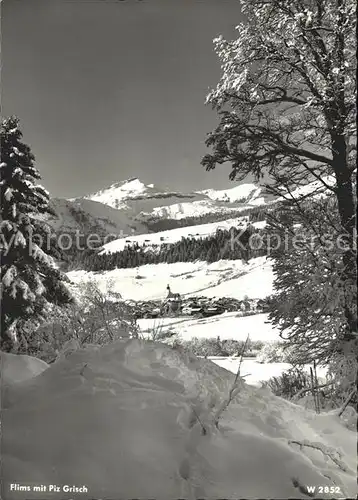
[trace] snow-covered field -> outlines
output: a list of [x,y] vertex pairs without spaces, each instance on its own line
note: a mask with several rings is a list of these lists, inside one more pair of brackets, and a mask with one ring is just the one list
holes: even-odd
[[[169,282],[172,290],[184,296],[199,295],[209,297],[233,297],[240,300],[246,296],[250,298],[264,298],[272,293],[273,274],[271,262],[262,256],[245,264],[240,260],[228,261],[221,261],[210,264],[203,262],[148,265],[133,269],[121,269],[100,273],[90,273],[79,271],[68,273],[70,279],[77,284],[94,279],[104,293],[112,282],[113,289],[121,294],[124,299],[139,300],[164,299],[166,295],[166,287]],[[248,335],[252,341],[270,342],[280,340],[279,331],[268,320],[268,314],[258,314],[250,316],[242,316],[236,312],[230,312],[208,318],[170,317],[137,320],[144,338],[151,338],[154,332],[174,332],[181,340],[189,340],[193,338],[209,338],[232,339],[245,341]],[[257,385],[273,376],[278,376],[291,366],[286,363],[259,363],[253,359],[245,359],[242,366],[242,374],[250,374],[246,379],[247,383]],[[217,364],[236,374],[239,360],[234,358],[212,360]],[[319,375],[324,377],[325,372]]]
[[[291,368],[291,365],[287,363],[260,363],[253,359],[245,358],[242,362],[240,372],[245,378],[246,383],[257,386],[261,386],[261,382],[267,381],[271,378],[280,376],[285,371]],[[226,369],[231,372],[236,374],[239,366],[240,360],[239,358],[227,358],[209,357],[216,364]],[[325,381],[327,370],[321,367],[317,367],[317,375],[320,380]],[[305,370],[309,373],[309,365],[305,366]]]
[[117,269],[111,271],[101,272],[72,271],[68,273],[68,277],[76,285],[94,280],[102,291],[106,292],[110,283],[113,283],[113,290],[120,293],[125,300],[144,300],[165,299],[167,292],[166,288],[168,283],[173,291],[185,297],[193,295],[198,295],[210,297],[232,297],[240,300],[247,296],[251,298],[264,298],[271,294],[273,282],[272,263],[264,257],[252,259],[246,264],[240,260],[223,260],[209,264],[201,261],[184,263],[180,262],[171,264],[145,265],[137,268]]
[[[239,300],[246,296],[250,298],[264,298],[271,294],[273,278],[271,262],[264,257],[259,257],[246,264],[239,260],[224,260],[209,264],[205,262],[147,265],[136,268],[116,269],[112,271],[95,273],[82,271],[76,271],[68,273],[76,291],[78,285],[94,279],[104,294],[110,286],[126,300],[145,300],[164,299],[166,295],[166,285],[170,284],[172,291],[188,297],[196,295],[210,297],[233,297]],[[169,317],[153,319],[140,319],[138,323],[143,337],[151,337],[154,331],[172,331],[185,341],[195,337],[202,338],[219,337],[223,340],[228,339],[245,340],[249,334],[251,340],[268,342],[279,340],[279,331],[268,320],[267,314],[260,314],[249,316],[242,316],[235,312],[230,312],[207,318],[177,317]],[[258,382],[280,373],[287,368],[282,363],[277,366],[271,364],[266,368],[258,363],[250,363],[249,371],[252,375],[248,382]],[[235,360],[226,360],[225,368],[235,370]]]
[[[272,325],[268,320],[267,314],[263,314],[241,317],[236,313],[224,313],[224,314],[208,318],[197,319],[193,318],[176,318],[142,319],[138,321],[143,337],[150,338],[153,332],[164,333],[168,331],[174,332],[182,340],[189,340],[193,338],[215,338],[219,336],[221,340],[231,339],[245,341],[249,334],[251,341],[262,341],[266,343],[281,340],[279,336],[279,330]],[[245,380],[248,384],[260,386],[262,381],[267,381],[272,377],[278,377],[292,366],[288,363],[277,362],[271,363],[261,363],[254,359],[245,358],[242,363],[241,374],[245,376]],[[237,373],[240,359],[236,357],[209,357],[214,363],[233,373]],[[326,369],[317,367],[318,377],[325,381]],[[309,371],[308,364],[305,369]]]
[[251,341],[268,341],[279,340],[279,332],[268,320],[267,314],[260,314],[249,316],[240,316],[236,311],[206,318],[185,318],[181,317],[175,318],[145,319],[140,319],[138,322],[143,334],[149,333],[159,328],[164,332],[168,330],[172,331],[179,335],[183,340],[189,340],[194,337],[201,338],[215,338],[219,336],[221,340],[230,339],[246,341],[245,340],[249,334]]
[[305,197],[309,195],[316,199],[320,198],[325,197],[330,193],[328,187],[334,187],[336,184],[336,179],[334,175],[330,175],[328,176],[323,176],[322,178],[325,184],[319,181],[314,181],[298,188],[293,191],[290,195],[286,193],[285,197],[279,197],[278,199],[279,201],[286,198],[289,199],[293,197],[297,199],[300,197]]

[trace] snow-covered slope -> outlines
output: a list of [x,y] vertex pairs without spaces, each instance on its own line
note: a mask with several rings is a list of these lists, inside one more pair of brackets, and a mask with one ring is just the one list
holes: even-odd
[[[131,340],[118,342],[103,347],[89,346],[52,365],[38,377],[7,389],[2,402],[1,496],[3,500],[74,499],[154,498],[160,500],[171,498],[206,499],[308,498],[307,487],[316,487],[315,498],[354,498],[356,491],[356,434],[344,427],[335,414],[319,415],[275,396],[267,390],[250,387],[239,381],[238,394],[220,417],[218,430],[214,424],[214,417],[224,406],[235,376],[208,360],[201,360],[159,344]],[[48,490],[40,493],[33,488],[44,484]],[[28,491],[19,492],[14,485],[28,486]],[[55,485],[59,488],[54,492],[48,491],[49,485]],[[83,488],[81,493],[68,488]]]
[[235,187],[223,190],[208,189],[197,192],[202,193],[206,195],[213,200],[231,202],[238,202],[248,204],[259,204],[264,203],[264,199],[263,192],[262,188],[254,184],[250,183],[251,184],[244,184],[236,186]]
[[[257,387],[261,387],[265,381],[266,382],[273,377],[279,377],[284,372],[286,372],[293,367],[288,363],[281,362],[261,363],[254,358],[244,358],[241,364],[241,368],[240,372],[245,379],[246,383]],[[216,364],[235,374],[237,373],[240,362],[240,357],[223,357],[218,359],[210,358]],[[327,369],[319,366],[317,369],[317,375],[319,383],[327,383]],[[311,365],[306,365],[302,367],[308,375],[310,372]]]
[[129,237],[124,237],[114,240],[103,246],[102,254],[117,252],[123,250],[125,246],[136,243],[140,245],[146,244],[146,246],[155,245],[160,245],[166,243],[174,243],[181,240],[181,238],[186,237],[200,238],[207,237],[215,233],[219,229],[228,230],[232,227],[242,228],[244,229],[247,225],[247,217],[241,217],[243,218],[229,219],[213,223],[196,225],[197,226],[188,226],[160,232],[148,234],[149,233],[140,234]]
[[331,193],[328,187],[333,188],[336,184],[336,180],[334,176],[328,176],[323,178],[324,184],[320,181],[316,181],[312,182],[293,191],[292,194],[297,199],[301,197],[311,196],[314,198],[321,198],[326,196]]
[[180,220],[181,219],[186,218],[203,216],[209,214],[228,214],[228,218],[230,216],[230,212],[237,212],[241,209],[242,210],[249,208],[245,205],[244,207],[232,206],[227,206],[227,204],[219,203],[207,199],[189,202],[177,203],[153,208],[152,212],[141,212],[138,216],[138,218],[146,220],[158,218],[164,218]]
[[66,274],[74,284],[74,293],[77,294],[77,286],[88,281],[95,281],[104,294],[112,282],[113,290],[121,294],[124,300],[148,300],[165,299],[167,292],[166,288],[169,283],[172,290],[184,296],[198,295],[212,297],[219,297],[226,296],[242,300],[246,295],[250,298],[264,298],[271,294],[273,281],[272,263],[264,257],[259,257],[251,260],[246,264],[240,260],[224,260],[208,264],[202,261],[194,262],[181,262],[169,264],[146,265],[135,268],[115,269],[111,271],[99,272],[73,271]]
[[118,237],[145,232],[147,228],[143,223],[136,219],[133,213],[129,210],[117,210],[101,203],[91,200],[83,199],[79,199],[72,201],[55,197],[51,202],[52,209],[56,212],[56,216],[46,217],[46,221],[52,226],[55,231],[70,232],[77,230],[84,234],[97,234],[101,236],[111,234]]
[[286,199],[290,200],[292,196],[297,199],[308,197],[312,198],[317,199],[324,197],[330,194],[330,189],[336,185],[336,180],[334,176],[327,176],[322,178],[324,183],[317,180],[309,183],[294,190],[290,193],[284,191],[284,196],[277,198],[277,201],[283,201],[281,200]]

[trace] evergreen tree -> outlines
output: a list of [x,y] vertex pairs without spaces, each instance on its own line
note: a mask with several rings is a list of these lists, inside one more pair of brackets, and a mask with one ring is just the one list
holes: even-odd
[[209,249],[206,256],[206,260],[209,264],[218,260],[219,250],[215,240],[213,240]]
[[1,230],[0,234],[1,282],[1,348],[9,350],[19,345],[21,328],[27,320],[43,318],[49,310],[51,304],[61,305],[72,301],[71,296],[64,283],[64,277],[56,267],[52,258],[41,249],[39,238],[46,234],[46,227],[39,216],[51,212],[49,205],[49,193],[37,182],[41,177],[34,165],[34,157],[29,146],[21,142],[22,134],[19,128],[19,120],[14,116],[1,122],[1,161],[0,166]]

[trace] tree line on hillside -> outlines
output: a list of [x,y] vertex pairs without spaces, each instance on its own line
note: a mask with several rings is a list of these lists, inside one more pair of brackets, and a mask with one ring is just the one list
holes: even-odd
[[223,259],[228,260],[242,259],[246,261],[252,258],[266,255],[264,245],[255,247],[255,236],[262,237],[263,231],[249,226],[243,231],[234,227],[229,230],[218,229],[215,234],[205,238],[183,237],[180,241],[173,243],[166,243],[156,246],[134,244],[126,246],[122,251],[104,254],[96,252],[84,252],[74,265],[89,271],[105,271],[117,268],[131,268],[149,264],[184,262],[192,262],[197,260],[206,261],[210,263]]
[[[145,244],[140,250],[136,244],[131,250],[128,246],[124,252],[115,252],[123,254],[114,259],[119,265],[114,265],[101,264],[101,270],[110,269],[117,267],[135,267],[142,264],[199,260],[217,261],[222,258],[235,259],[246,258],[235,248],[230,253],[227,249],[216,252],[215,244],[210,241],[209,247],[214,246],[207,257],[208,252],[207,243],[203,244],[204,238],[196,238],[196,244],[189,235],[183,243],[176,244],[172,247],[169,243],[160,245],[159,258],[157,249],[151,253]],[[91,249],[86,241],[89,235],[84,229],[78,237],[78,245],[74,244],[62,250],[56,243],[64,236],[64,243],[69,236],[72,241],[76,241],[76,232],[69,230],[63,231],[57,230],[49,249],[50,254],[58,260],[61,268],[65,271],[83,268],[87,270],[92,269],[92,262],[97,267],[98,257],[98,251],[102,245],[116,238],[108,238],[102,231],[98,233],[98,243],[91,242]],[[179,228],[228,220],[228,216],[222,215],[209,214],[205,216],[185,218],[180,220],[170,219],[164,219],[146,222],[149,234]],[[236,216],[249,216],[251,223],[265,220],[278,210],[278,206],[274,208],[262,206],[238,212]],[[251,252],[248,257],[265,255],[262,251]],[[232,234],[235,229],[231,228],[231,237],[237,237]],[[223,242],[219,240],[219,246],[223,248]],[[214,236],[216,241],[224,238]],[[224,239],[228,240],[227,234]],[[185,251],[189,249],[189,254]]]
[[233,211],[222,214],[217,214],[210,213],[199,216],[191,217],[185,217],[181,219],[153,219],[145,221],[144,222],[147,227],[149,232],[159,232],[184,227],[194,226],[203,224],[207,224],[232,219],[243,217],[248,217],[251,223],[265,220],[268,213],[271,213],[274,209],[274,207],[262,205],[262,206],[246,208],[242,210]]
[[[250,223],[245,231],[232,226],[229,230],[219,229],[211,237],[195,237],[190,235],[175,243],[163,243],[156,245],[132,243],[126,246],[124,250],[107,254],[99,255],[104,242],[109,243],[109,239],[102,235],[95,245],[92,241],[89,249],[87,239],[88,235],[84,234],[77,237],[78,245],[72,245],[68,248],[62,250],[56,243],[61,237],[61,231],[57,231],[49,251],[60,263],[61,268],[66,271],[81,269],[92,271],[103,271],[118,268],[130,268],[148,264],[202,261],[213,262],[223,259],[232,260],[242,259],[247,261],[256,257],[267,255],[267,244],[266,237],[268,232],[264,229],[256,229]],[[253,222],[265,220],[269,222],[283,216],[286,210],[286,201],[276,203],[276,207],[255,207],[249,219]],[[180,221],[169,220],[162,220],[165,228],[167,222],[186,222],[192,225],[194,221],[190,219],[184,219]],[[64,232],[72,241],[76,241],[76,232]],[[310,207],[313,203],[309,198],[304,201],[304,207]],[[291,225],[299,221],[298,217],[296,222],[292,218]],[[258,236],[256,242],[253,234]],[[194,222],[199,223],[199,217]]]
[[[128,245],[121,251],[100,255],[102,240],[88,249],[86,234],[78,237],[79,245],[73,245],[63,250],[56,245],[55,237],[49,253],[58,260],[62,269],[67,271],[81,269],[89,271],[105,271],[117,268],[131,268],[149,264],[202,261],[215,262],[222,259],[229,260],[236,260],[241,259],[247,261],[253,258],[268,255],[269,251],[268,236],[273,237],[272,229],[258,229],[249,224],[245,230],[232,227],[228,230],[218,229],[213,235],[206,237],[196,237],[191,236],[183,237],[176,243],[162,243],[158,245],[132,243]],[[275,208],[261,207],[259,211],[255,209],[255,216],[261,219],[263,213],[268,223],[272,224],[276,219],[285,220],[285,228],[293,227],[301,221],[300,217],[291,209],[290,204],[283,200],[276,204]],[[315,201],[308,198],[302,204],[303,209],[315,212]],[[321,203],[325,211],[329,211],[332,197],[328,195]],[[67,233],[75,242],[75,233]],[[281,245],[285,244],[284,236],[281,240]],[[61,232],[57,232],[57,239],[61,236]],[[277,245],[274,237],[273,239],[273,245]],[[279,251],[280,247],[274,250]]]

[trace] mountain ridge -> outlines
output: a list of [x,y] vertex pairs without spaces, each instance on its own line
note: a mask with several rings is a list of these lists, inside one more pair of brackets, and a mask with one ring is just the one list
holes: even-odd
[[[252,183],[240,184],[228,189],[218,190],[212,188],[199,191],[193,191],[186,193],[164,189],[151,184],[145,184],[137,176],[114,183],[108,187],[91,194],[72,199],[57,198],[51,199],[51,204],[57,216],[48,217],[47,221],[56,232],[71,232],[78,230],[85,234],[95,233],[104,236],[108,234],[114,234],[118,237],[159,232],[164,228],[169,229],[210,223],[236,218],[256,210],[264,210],[283,200],[282,196],[275,198],[266,194],[262,186]],[[317,180],[295,190],[295,194],[315,197],[317,192]],[[325,195],[327,190],[322,184],[319,196]],[[330,177],[326,183],[330,185],[334,184],[334,179]]]
[[239,209],[266,204],[267,198],[263,187],[252,183],[244,184],[223,190],[210,189],[195,191],[184,192],[166,189],[150,184],[146,184],[137,177],[133,177],[126,180],[114,183],[107,187],[93,193],[69,200],[79,203],[84,199],[98,202],[118,210],[129,210],[142,222],[158,218],[180,219],[184,218],[210,214],[228,214]]

